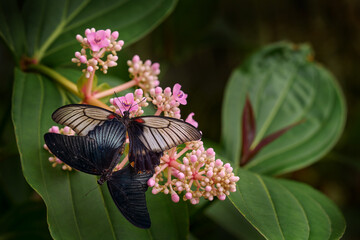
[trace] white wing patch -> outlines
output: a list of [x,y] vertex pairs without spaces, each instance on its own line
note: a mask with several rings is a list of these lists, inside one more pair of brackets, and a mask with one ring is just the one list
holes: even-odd
[[107,120],[109,115],[113,114],[113,113],[105,109],[89,105],[75,104],[70,104],[72,105],[67,105],[60,108],[55,111],[52,116],[53,120],[59,124],[71,127],[78,135],[82,136],[87,135],[89,131],[93,130],[96,126],[100,126]]
[[178,145],[182,144],[186,142],[199,140],[201,137],[201,133],[194,127],[188,123],[181,120],[172,118],[155,116],[146,116],[138,118],[142,120],[143,132],[139,138],[144,145],[149,149],[156,152],[162,152]]

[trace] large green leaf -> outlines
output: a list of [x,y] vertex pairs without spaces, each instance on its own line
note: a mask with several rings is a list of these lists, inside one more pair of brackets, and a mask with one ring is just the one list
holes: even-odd
[[41,0],[33,1],[31,0],[26,2],[26,12],[25,17],[38,24],[26,24],[29,47],[29,55],[39,58],[45,57],[44,62],[53,65],[58,65],[64,63],[68,63],[75,51],[79,51],[81,47],[75,38],[76,34],[84,35],[85,28],[108,29],[119,31],[119,38],[125,41],[125,46],[135,41],[145,35],[159,24],[173,9],[177,0],[157,0],[153,1],[141,0],[134,1],[124,0],[99,1],[93,0],[63,1],[51,1]]
[[308,45],[296,45],[288,43],[280,43],[265,47],[256,53],[241,67],[234,71],[227,86],[223,106],[223,133],[222,138],[228,158],[232,160],[235,164],[239,165],[241,146],[241,117],[246,95],[248,94],[254,109],[257,130],[255,140],[255,144],[268,135],[301,120],[306,120],[293,128],[276,140],[262,149],[245,167],[256,172],[275,175],[295,170],[308,165],[318,160],[331,149],[338,139],[344,127],[346,109],[341,90],[333,76],[324,68],[312,60],[313,54]]
[[[181,239],[188,233],[188,223],[187,208],[185,203],[173,204],[168,196],[152,195],[148,192],[148,202],[149,210],[152,221],[152,227],[148,230],[138,229],[125,220],[113,202],[105,186],[97,186],[96,177],[76,171],[68,172],[63,171],[58,168],[53,168],[48,161],[49,153],[43,149],[43,136],[53,124],[51,114],[56,108],[62,105],[60,94],[55,85],[48,79],[39,75],[26,73],[16,70],[15,79],[12,114],[17,142],[21,157],[21,161],[24,175],[29,184],[39,193],[46,203],[48,214],[48,222],[51,235],[56,239],[166,239]],[[169,234],[175,232],[179,234]]]
[[237,191],[233,193],[229,197],[233,204],[254,227],[267,239],[340,239],[344,232],[345,228],[345,222],[341,213],[338,209],[332,202],[319,192],[304,184],[282,179],[275,179],[255,174],[245,170],[239,170],[240,181],[237,184]]
[[89,0],[64,1],[48,0],[28,0],[23,3],[23,6],[17,6],[16,1],[3,1],[0,5],[0,35],[5,41],[16,56],[18,60],[25,50],[27,56],[34,57],[39,60],[45,58],[42,62],[52,65],[58,65],[66,63],[72,58],[75,51],[79,51],[81,47],[74,37],[78,34],[84,35],[85,28],[108,29],[119,31],[119,38],[125,41],[126,46],[142,37],[157,26],[174,8],[176,4],[177,0],[155,0],[151,1],[143,0],[132,1],[128,0],[111,0],[107,1]]

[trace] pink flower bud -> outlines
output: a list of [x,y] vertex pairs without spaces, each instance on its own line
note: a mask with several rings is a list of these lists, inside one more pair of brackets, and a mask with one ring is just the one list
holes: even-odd
[[49,132],[54,133],[60,133],[59,128],[58,126],[54,126],[50,128],[49,131]]
[[225,172],[223,171],[222,170],[219,174],[220,177],[224,177],[225,176]]
[[160,102],[162,101],[162,96],[160,95],[159,94],[156,98],[157,101]]
[[214,148],[208,148],[206,151],[207,154],[211,156],[214,156],[215,154],[214,150],[212,149]]
[[143,94],[143,90],[141,89],[136,89],[135,91],[135,95],[140,96],[144,95]]
[[224,201],[226,199],[226,195],[224,194],[222,194],[218,196],[218,199],[222,201]]
[[119,40],[118,43],[119,46],[120,44],[121,48],[124,44],[124,41],[123,40]]
[[228,168],[232,166],[228,163],[226,163],[225,165],[224,163],[224,168]]
[[154,96],[155,94],[155,89],[153,87],[152,90],[151,88],[149,92],[151,96]]
[[190,159],[192,163],[195,163],[197,160],[197,156],[195,155],[191,155]]
[[118,66],[116,65],[118,64],[114,61],[110,61],[107,65],[110,67]]
[[176,203],[179,202],[179,198],[180,199],[178,195],[175,193],[174,192],[171,196],[172,201]]
[[117,39],[119,35],[118,31],[114,31],[111,35],[114,40],[116,40]]
[[223,162],[219,159],[218,159],[215,161],[215,165],[218,166],[218,167],[223,165]]
[[181,171],[184,172],[186,168],[185,165],[181,165],[180,168]]
[[161,94],[162,92],[162,88],[160,87],[156,87],[155,90],[155,94]]
[[91,30],[90,29],[86,29],[85,31],[85,35],[87,35],[91,33]]
[[150,178],[147,182],[147,183],[149,187],[153,187],[155,185],[155,181],[154,178]]
[[169,97],[171,93],[171,88],[170,87],[166,87],[164,91],[164,94],[168,95]]
[[213,176],[213,172],[211,171],[209,171],[206,173],[207,177],[212,177]]
[[81,35],[77,34],[76,37],[77,41],[79,41],[81,43],[83,41],[83,37]]
[[151,65],[151,61],[150,60],[146,60],[144,64],[150,66]]
[[234,170],[232,169],[234,168],[230,167],[226,169],[226,172],[230,173]]
[[65,126],[63,130],[64,132],[64,134],[70,134],[71,130],[71,128],[67,126]]
[[110,29],[106,29],[105,32],[106,37],[109,38],[111,34],[111,30]]
[[75,52],[75,57],[80,58],[81,57],[81,53],[79,52]]
[[154,188],[152,190],[152,194],[154,194],[154,195],[158,193],[160,191],[158,189]]
[[151,66],[152,70],[158,70],[160,68],[160,64],[159,63],[155,63]]
[[192,199],[192,193],[188,192],[185,194],[186,199],[189,199],[187,200]]
[[178,179],[182,180],[183,178],[184,180],[185,176],[182,172],[179,172],[178,175]]
[[232,182],[236,182],[239,181],[239,177],[237,176],[232,176],[231,178],[230,176],[230,181]]
[[132,59],[133,63],[136,63],[140,61],[140,59],[138,55],[134,55]]
[[205,189],[205,191],[210,192],[212,188],[211,186],[206,186]]
[[88,66],[87,69],[88,72],[93,72],[93,70],[94,70],[92,66]]
[[79,59],[81,63],[86,63],[87,62],[86,55],[85,57],[84,55],[79,58]]

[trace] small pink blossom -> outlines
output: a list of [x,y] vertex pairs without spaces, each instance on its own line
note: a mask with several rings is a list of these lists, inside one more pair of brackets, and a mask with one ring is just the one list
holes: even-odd
[[187,99],[187,93],[186,95],[183,91],[179,90],[181,89],[181,85],[177,83],[177,84],[174,85],[173,90],[173,96],[174,100],[179,102],[180,104],[185,105],[187,104],[186,97]]
[[108,35],[106,31],[102,30],[98,30],[100,31],[92,32],[86,34],[87,40],[90,45],[91,50],[95,52],[99,51],[101,48],[105,48],[109,46],[110,42],[108,39]]
[[132,112],[133,112],[137,110],[138,109],[138,105],[137,104],[134,100],[134,94],[132,93],[127,93],[126,95],[121,97],[115,98],[111,100],[112,104],[116,106],[120,109],[122,115],[125,111]]
[[141,107],[147,107],[148,103],[145,100],[147,99],[143,96],[143,92],[141,89],[137,89],[134,93],[129,93],[124,96],[116,98],[112,98],[110,99],[110,103],[114,106],[116,110],[115,111],[116,113],[122,115],[124,111],[129,111],[130,115],[130,117],[141,116],[144,112]]
[[197,128],[198,126],[198,122],[197,122],[193,119],[194,113],[190,113],[186,119],[185,122],[187,122],[191,124],[192,125]]

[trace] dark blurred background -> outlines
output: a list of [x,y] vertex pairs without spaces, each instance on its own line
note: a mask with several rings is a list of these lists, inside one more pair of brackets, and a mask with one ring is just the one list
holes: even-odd
[[[150,59],[161,64],[160,86],[164,87],[171,86],[175,83],[180,83],[183,87],[184,92],[189,94],[188,105],[182,108],[182,116],[186,117],[191,112],[195,112],[195,117],[206,138],[219,142],[221,133],[221,108],[225,85],[233,69],[240,65],[248,55],[265,44],[286,40],[296,43],[310,43],[315,51],[315,59],[332,72],[338,80],[344,92],[348,107],[347,124],[343,135],[337,145],[324,159],[309,167],[286,176],[310,184],[330,197],[341,209],[348,225],[343,239],[360,239],[360,143],[359,139],[360,123],[360,0],[299,0],[287,1],[283,0],[265,1],[244,0],[240,1],[201,0],[195,1],[181,0],[172,14],[162,24],[146,37],[120,52],[119,66],[125,68],[126,60],[137,54],[143,59]],[[29,236],[44,238],[49,237],[46,227],[45,209],[42,202],[27,184],[22,176],[10,114],[13,68],[11,56],[1,41],[0,52],[1,56],[0,74],[1,78],[0,99],[0,131],[1,135],[0,154],[0,233],[21,230]]]

